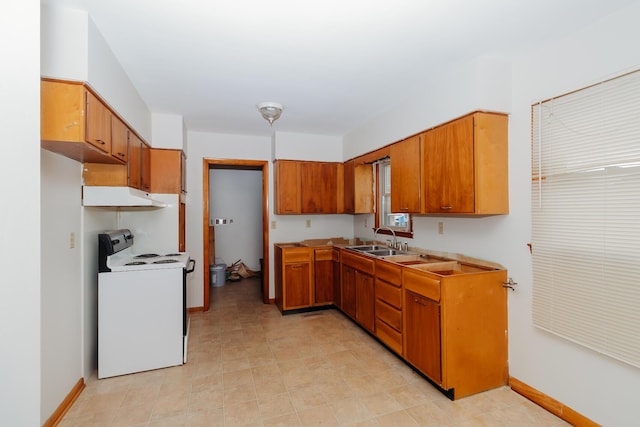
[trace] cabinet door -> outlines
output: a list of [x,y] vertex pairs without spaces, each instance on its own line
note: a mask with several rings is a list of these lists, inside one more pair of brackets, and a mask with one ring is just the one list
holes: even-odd
[[302,162],[300,166],[301,196],[301,213],[337,213],[337,163],[309,162]]
[[129,132],[129,144],[128,167],[128,186],[139,189],[141,188],[141,170],[142,148],[142,140],[136,136],[133,132]]
[[147,192],[151,191],[151,175],[150,146],[143,141],[141,148],[141,152],[140,189]]
[[391,178],[391,211],[395,213],[420,213],[420,198],[421,192],[420,179],[420,136],[415,136],[405,140],[391,145],[390,150]]
[[315,249],[315,256],[314,287],[314,304],[319,305],[333,303],[333,272],[332,249]]
[[186,194],[187,192],[186,168],[186,166],[187,160],[185,152],[181,150],[181,166],[180,170],[181,184],[180,186],[181,194]]
[[111,154],[111,113],[103,103],[91,93],[87,91],[86,96],[87,109],[86,112],[86,129],[85,138],[87,142],[107,153]]
[[182,178],[182,164],[183,154],[181,150],[167,149],[150,149],[151,159],[151,193],[176,194],[181,194]]
[[284,282],[285,286],[284,295],[284,303],[285,309],[289,309],[299,307],[307,307],[311,305],[310,278],[310,263],[306,262],[302,263],[285,264],[284,273]]
[[275,214],[298,214],[301,212],[300,203],[300,166],[299,162],[293,161],[284,161],[280,160],[275,162]]
[[473,213],[475,208],[474,167],[474,119],[472,115],[431,130],[425,133],[422,149],[424,170],[423,175],[423,184],[425,188],[425,213]]
[[343,194],[344,198],[344,213],[353,214],[355,213],[355,176],[354,172],[355,166],[353,160],[343,163],[344,176],[344,190]]
[[355,277],[356,285],[356,321],[373,333],[375,329],[375,302],[374,279],[372,276],[356,271]]
[[438,303],[407,290],[404,307],[406,326],[404,333],[406,338],[405,345],[405,355],[407,360],[426,375],[438,383],[442,381],[441,368],[441,346],[440,323],[440,307]]
[[[179,206],[178,231],[179,238],[178,245],[178,251],[182,252],[186,251],[186,203],[180,203]],[[210,250],[215,251],[215,240],[212,245],[210,242]],[[214,254],[214,260],[215,258],[215,252]]]
[[112,116],[111,123],[111,135],[112,139],[111,150],[111,154],[115,157],[125,162],[127,161],[128,155],[128,135],[129,131],[127,127],[119,118]]
[[356,277],[355,270],[351,267],[344,265],[342,267],[342,287],[341,291],[342,299],[342,309],[347,315],[354,319],[356,318]]
[[341,281],[340,256],[340,249],[333,249],[332,252],[333,274],[333,295],[334,303],[338,308],[342,309]]

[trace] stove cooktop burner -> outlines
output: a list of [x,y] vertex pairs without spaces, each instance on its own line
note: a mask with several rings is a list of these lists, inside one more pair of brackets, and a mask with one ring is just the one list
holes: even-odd
[[124,264],[127,266],[144,265],[148,263],[144,261],[143,261],[135,261],[131,262]]
[[168,257],[171,256],[180,256],[183,254],[179,253],[171,253],[164,255]]
[[180,261],[173,259],[161,259],[163,260],[158,260],[153,262],[153,264],[161,264],[176,263]]
[[146,254],[141,254],[134,257],[136,258],[153,258],[158,257],[161,255],[150,253]]

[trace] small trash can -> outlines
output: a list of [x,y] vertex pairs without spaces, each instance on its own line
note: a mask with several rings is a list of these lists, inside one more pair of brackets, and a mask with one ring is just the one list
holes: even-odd
[[220,287],[225,285],[226,279],[226,264],[214,264],[210,266],[210,278],[211,286],[216,287]]

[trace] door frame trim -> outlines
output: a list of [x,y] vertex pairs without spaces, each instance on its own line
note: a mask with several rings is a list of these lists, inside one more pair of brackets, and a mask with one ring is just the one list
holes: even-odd
[[209,193],[210,186],[209,179],[209,172],[212,166],[222,166],[223,169],[240,170],[262,170],[262,203],[263,255],[263,290],[262,288],[263,302],[266,304],[270,302],[269,297],[269,239],[268,194],[269,180],[268,161],[227,159],[203,158],[203,243],[204,285],[203,294],[204,298],[203,303],[203,310],[208,311],[210,307],[209,299],[210,293],[209,256],[210,252],[209,243],[209,204],[210,206]]

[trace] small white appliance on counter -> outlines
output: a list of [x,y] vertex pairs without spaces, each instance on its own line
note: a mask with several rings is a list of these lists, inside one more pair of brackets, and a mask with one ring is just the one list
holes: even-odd
[[98,234],[99,253],[98,286],[98,379],[178,365],[186,363],[189,326],[187,314],[186,275],[194,271],[195,261],[190,259],[188,254],[183,252],[162,255],[153,253],[135,255],[132,250],[134,237],[129,229],[121,229]]

